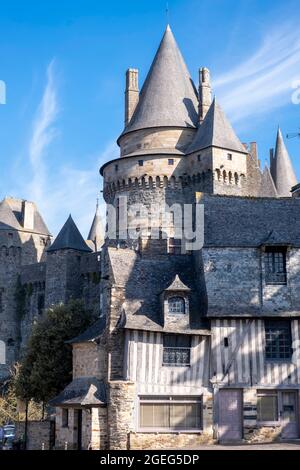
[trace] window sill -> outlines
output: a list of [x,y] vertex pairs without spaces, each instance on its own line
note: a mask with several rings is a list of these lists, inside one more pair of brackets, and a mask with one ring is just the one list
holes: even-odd
[[185,364],[177,364],[179,365],[173,364],[162,364],[162,367],[176,368],[176,369],[180,368],[185,369],[191,367],[191,365],[189,364],[183,365]]
[[265,363],[268,364],[274,364],[272,365],[279,364],[292,364],[292,358],[288,359],[265,359]]
[[163,429],[150,429],[152,430],[146,429],[140,429],[137,431],[132,433],[137,434],[141,433],[146,434],[201,434],[203,433],[203,429],[188,430],[179,430],[167,429],[161,428]]
[[261,427],[280,427],[281,425],[279,421],[257,421],[257,425]]
[[287,282],[266,282],[265,285],[268,286],[275,286],[279,285],[283,286],[287,286]]

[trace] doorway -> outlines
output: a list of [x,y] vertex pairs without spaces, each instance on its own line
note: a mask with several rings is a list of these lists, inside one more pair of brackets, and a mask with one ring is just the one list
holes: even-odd
[[297,396],[295,391],[280,391],[279,394],[279,414],[282,430],[281,435],[282,439],[294,439],[298,438],[298,427],[297,412],[298,408],[297,403]]
[[218,433],[220,441],[240,441],[242,438],[242,390],[238,389],[223,389],[219,391],[219,414]]
[[75,410],[74,411],[74,420],[76,424],[77,430],[77,443],[76,441],[77,446],[77,450],[82,450],[82,409],[77,409]]

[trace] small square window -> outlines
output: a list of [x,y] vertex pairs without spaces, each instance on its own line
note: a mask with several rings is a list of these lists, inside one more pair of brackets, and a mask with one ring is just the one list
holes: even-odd
[[174,159],[168,159],[168,165],[174,165]]
[[201,160],[201,155],[200,154],[196,156],[198,157],[197,158],[198,162],[202,161]]
[[139,160],[138,163],[139,166],[143,166],[144,162],[143,160]]
[[258,389],[257,394],[257,420],[260,422],[274,422],[279,420],[278,412],[278,399],[276,391],[269,391],[265,390],[259,391]]
[[118,171],[118,164],[115,164],[115,171]]
[[232,155],[233,154],[229,153],[227,155],[227,160],[232,161]]

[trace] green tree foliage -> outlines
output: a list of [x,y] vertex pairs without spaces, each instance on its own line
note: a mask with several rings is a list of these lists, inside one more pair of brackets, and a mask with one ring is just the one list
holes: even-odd
[[[17,397],[15,391],[15,383],[19,376],[20,366],[16,363],[12,368],[10,378],[1,385],[0,390],[0,426],[17,421],[25,420],[25,404],[20,402]],[[28,420],[41,420],[43,413],[43,408],[41,404],[38,404],[31,400],[28,404]]]
[[72,349],[70,344],[66,344],[66,342],[81,333],[92,324],[95,319],[92,313],[85,310],[82,302],[78,300],[71,300],[68,304],[57,306],[48,310],[43,318],[34,326],[31,337],[28,344],[15,385],[16,394],[20,399],[27,400],[33,399],[37,402],[47,402],[61,391],[72,379]]

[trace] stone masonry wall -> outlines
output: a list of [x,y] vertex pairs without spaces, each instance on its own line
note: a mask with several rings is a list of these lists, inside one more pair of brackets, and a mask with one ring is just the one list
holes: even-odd
[[104,362],[105,362],[105,352],[103,347],[93,342],[88,342],[86,343],[81,343],[73,344],[73,379],[79,377],[96,377],[100,379],[103,379],[105,375],[106,369]]
[[[49,420],[44,421],[29,421],[27,431],[27,450],[50,450],[54,443],[54,422]],[[24,438],[25,428],[25,422],[16,422],[16,440]]]
[[109,449],[114,450],[124,450],[129,449],[130,444],[129,437],[129,433],[133,431],[134,425],[135,389],[135,384],[131,382],[119,381],[109,381],[109,394],[108,417]]
[[129,446],[130,450],[156,450],[175,449],[179,450],[186,447],[190,447],[198,446],[202,444],[213,444],[213,440],[211,434],[201,433],[139,433],[130,433],[129,438]]

